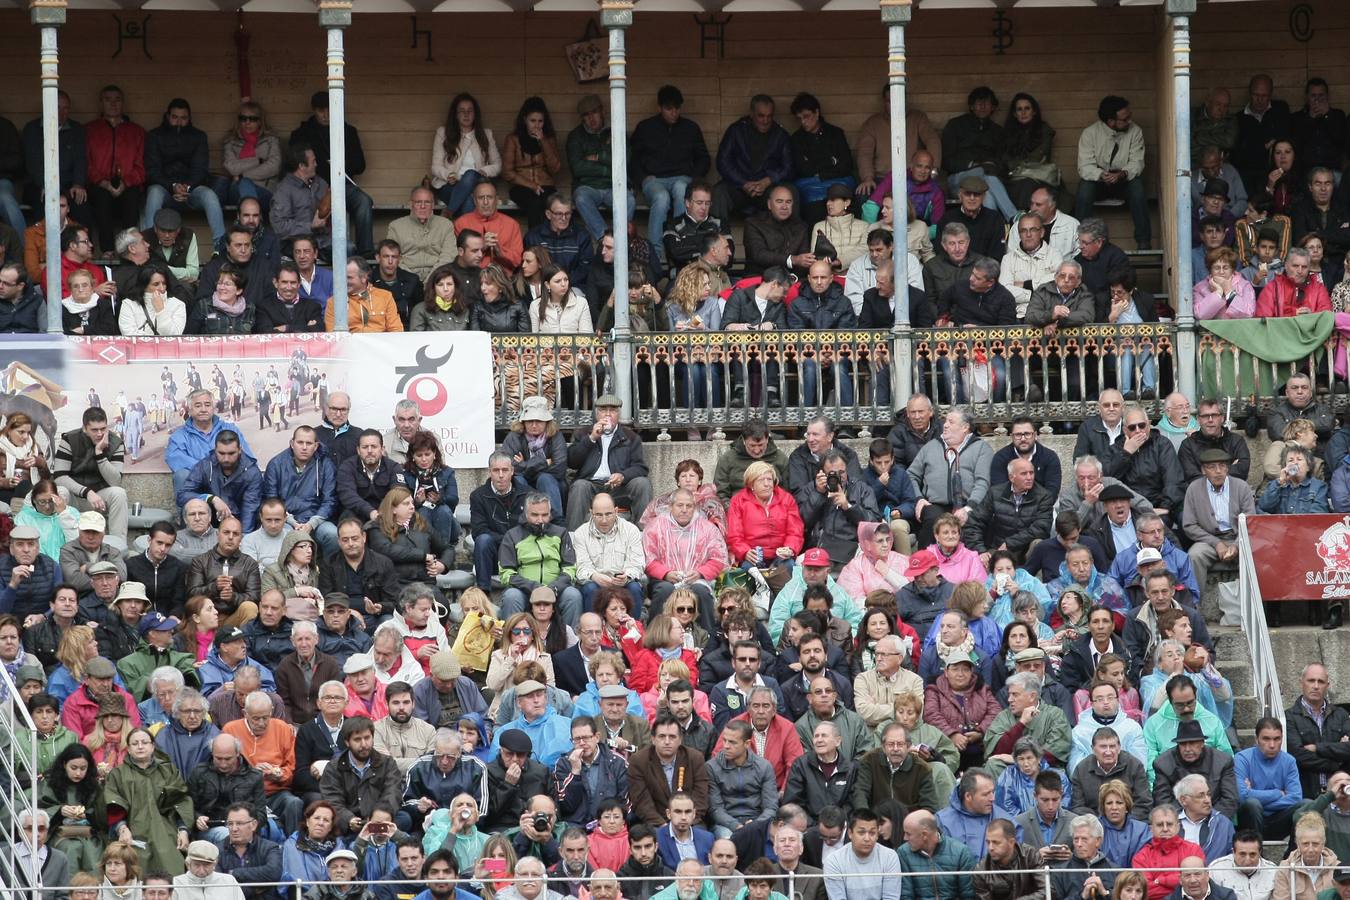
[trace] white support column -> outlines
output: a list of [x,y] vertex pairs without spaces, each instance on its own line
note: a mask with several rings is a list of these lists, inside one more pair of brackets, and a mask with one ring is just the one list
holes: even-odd
[[[59,197],[60,183],[58,100],[59,79],[58,64],[58,30],[67,20],[67,0],[34,0],[30,5],[30,23],[40,28],[40,49],[43,135],[43,216],[46,228],[44,257],[47,271],[47,284],[42,286],[46,295],[47,329],[49,333],[62,333],[60,219]],[[29,279],[36,280],[39,273],[29,273]]]
[[348,235],[348,214],[346,206],[345,139],[345,74],[344,29],[351,24],[352,0],[319,0],[319,23],[327,33],[327,82],[329,110],[330,168],[328,173],[331,199],[332,268],[334,280],[334,332],[348,331],[348,307],[346,283]]
[[613,331],[612,377],[614,392],[622,399],[621,421],[631,422],[634,415],[634,394],[632,382],[632,354],[628,294],[628,214],[626,197],[628,193],[626,126],[626,62],[625,29],[632,24],[633,0],[600,0],[602,25],[609,33],[609,75],[611,110],[610,114],[612,171],[611,175],[613,226],[615,248],[614,269],[615,325]]
[[912,0],[880,0],[881,19],[888,29],[888,92],[891,138],[890,146],[894,218],[897,225],[893,247],[894,296],[896,313],[892,341],[892,404],[895,409],[903,408],[913,389],[913,360],[908,289],[908,251],[903,228],[898,227],[905,219],[905,208],[900,201],[906,198],[906,178],[908,154],[906,139],[906,78],[905,28],[912,16]]
[[1195,281],[1190,250],[1192,242],[1191,167],[1191,76],[1190,17],[1196,12],[1197,0],[1166,0],[1166,12],[1171,19],[1173,104],[1174,110],[1175,201],[1173,234],[1176,242],[1174,272],[1170,287],[1177,313],[1177,388],[1188,397],[1197,399],[1197,341],[1191,289]]

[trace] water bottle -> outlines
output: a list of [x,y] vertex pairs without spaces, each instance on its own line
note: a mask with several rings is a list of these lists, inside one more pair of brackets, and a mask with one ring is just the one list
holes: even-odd
[[760,546],[756,548],[758,557],[758,565],[764,565],[767,559],[764,546]]

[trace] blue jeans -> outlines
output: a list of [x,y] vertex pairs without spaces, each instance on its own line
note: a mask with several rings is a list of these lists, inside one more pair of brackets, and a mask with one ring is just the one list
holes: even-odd
[[472,545],[472,554],[474,562],[475,584],[481,589],[488,592],[491,588],[492,580],[499,570],[498,552],[501,536],[491,533],[485,533],[473,538]]
[[[609,225],[600,213],[600,207],[613,208],[613,193],[611,189],[600,190],[585,185],[575,188],[573,196],[575,206],[593,240],[599,241]],[[635,195],[630,191],[627,196],[628,221],[632,222],[636,211]]]
[[345,197],[349,220],[349,229],[348,240],[355,244],[356,252],[363,257],[374,257],[373,222],[373,201],[368,194],[349,181],[346,187]]
[[[20,209],[15,190],[15,185],[11,180],[0,178],[0,214],[8,225],[17,232],[21,247],[26,226],[25,219]],[[35,276],[36,272],[29,275]],[[39,211],[38,216],[42,216]]]
[[269,213],[272,193],[244,176],[236,181],[227,176],[216,177],[212,187],[222,206],[237,206],[244,199],[256,199],[262,207],[262,214],[265,221]]
[[[955,385],[955,403],[962,404],[967,402],[966,380],[968,361],[963,359],[959,362],[957,378],[952,379],[952,361],[950,357],[941,357],[938,361],[938,387],[939,403],[953,402],[951,398],[953,381]],[[995,378],[990,393],[993,402],[1005,402],[1007,395],[1007,369],[1006,360],[998,356],[988,358]],[[921,374],[920,379],[927,386],[927,364],[920,363]]]
[[891,369],[889,364],[877,365],[872,375],[874,385],[875,407],[889,407],[891,403],[892,392],[891,377]]
[[658,255],[664,259],[663,237],[664,226],[668,219],[682,217],[686,211],[685,202],[686,191],[692,179],[685,176],[663,177],[665,178],[651,177],[645,180],[641,186],[643,194],[649,204],[648,239],[656,249]]
[[457,545],[459,537],[459,525],[455,518],[455,509],[446,504],[439,504],[431,508],[420,507],[419,511],[427,519],[434,530],[450,546]]
[[325,520],[312,530],[311,534],[319,545],[325,557],[330,557],[336,554],[339,548],[337,527],[330,521]]
[[[625,586],[632,601],[632,616],[636,619],[641,619],[644,603],[644,592],[641,583],[637,581],[629,581]],[[585,611],[595,611],[595,600],[602,588],[601,586],[593,582],[587,582],[581,586],[581,594]]]
[[[582,593],[574,586],[569,586],[563,590],[557,599],[558,613],[564,622],[575,630],[578,625],[580,615],[582,611]],[[522,590],[508,586],[501,595],[500,614],[504,620],[517,612],[528,612],[528,597]]]
[[712,392],[713,396],[712,406],[725,406],[724,377],[724,365],[717,363],[694,362],[696,363],[677,363],[676,368],[677,377],[683,380],[683,390],[679,399],[682,406],[706,409],[709,405],[708,398],[708,372],[711,367]]
[[157,184],[148,185],[146,196],[146,204],[141,226],[143,231],[149,231],[153,226],[154,214],[165,205],[180,211],[189,207],[202,211],[206,216],[211,232],[213,246],[222,240],[225,234],[225,223],[219,198],[211,188],[205,185],[199,185],[192,188],[185,202],[175,201],[167,189]]
[[453,218],[470,211],[474,208],[472,196],[475,187],[482,180],[482,176],[475,170],[469,170],[461,175],[455,184],[447,183],[435,191],[440,200],[445,204]]
[[987,182],[989,189],[983,200],[983,205],[987,208],[997,210],[1006,221],[1016,215],[1018,211],[1016,206],[1012,201],[1003,183],[998,177],[987,174],[983,168],[979,166],[950,175],[948,180],[949,196],[959,196],[959,184],[962,178],[969,176],[980,176]]
[[[852,362],[845,360],[838,360],[831,364],[836,395],[836,406],[852,406],[854,402],[854,388],[852,378]],[[818,363],[815,358],[801,360],[801,385],[802,391],[801,406],[815,406],[824,405],[825,396],[821,396],[817,402]]]
[[551,502],[552,521],[562,524],[565,510],[561,486],[555,476],[547,472],[537,475],[532,485],[524,476],[518,475],[514,477],[514,482],[518,490],[527,492],[533,490],[546,494]]
[[1145,187],[1142,177],[1125,181],[1123,189],[1120,185],[1109,185],[1096,181],[1084,180],[1080,181],[1074,204],[1074,216],[1081,220],[1093,215],[1093,206],[1098,199],[1105,196],[1119,196],[1123,191],[1134,225],[1134,238],[1137,243],[1151,243],[1151,224]]
[[[1151,351],[1139,351],[1137,355],[1139,364],[1140,378],[1139,390],[1155,390],[1157,383],[1156,363]],[[1120,356],[1118,385],[1121,392],[1133,392],[1135,388],[1133,377],[1136,358],[1136,352],[1131,350],[1125,352]]]

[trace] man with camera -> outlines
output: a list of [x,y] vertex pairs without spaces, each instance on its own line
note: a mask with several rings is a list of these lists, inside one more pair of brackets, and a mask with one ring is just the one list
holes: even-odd
[[552,866],[561,859],[559,840],[564,826],[559,826],[557,808],[553,799],[546,794],[539,794],[530,799],[518,822],[518,827],[513,834],[508,831],[513,849],[519,859],[529,856],[542,861],[545,867]]
[[857,551],[857,526],[864,521],[879,522],[881,518],[873,491],[863,480],[849,478],[849,459],[840,450],[830,449],[824,453],[814,477],[814,490],[803,491],[798,494],[802,517],[809,545],[827,550],[833,565],[838,568],[851,560]]
[[[398,817],[407,817],[401,824],[405,830],[414,831],[420,830],[423,819],[435,808],[449,808],[458,795],[467,794],[476,800],[475,819],[478,813],[488,808],[488,781],[486,765],[474,755],[463,753],[462,740],[456,728],[442,727],[436,733],[432,752],[420,758],[408,772],[403,807]],[[452,823],[452,830],[459,825],[457,820]]]
[[396,763],[389,757],[374,750],[374,724],[367,716],[354,716],[343,720],[338,740],[346,752],[341,752],[323,770],[320,781],[321,797],[335,807],[337,834],[360,834],[376,803],[383,801],[396,810],[402,802],[404,779]]

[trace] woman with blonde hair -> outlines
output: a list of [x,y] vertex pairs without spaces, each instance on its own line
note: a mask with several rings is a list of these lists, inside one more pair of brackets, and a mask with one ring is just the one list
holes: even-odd
[[[947,609],[960,611],[968,621],[968,627],[976,648],[985,656],[997,658],[1002,641],[1002,631],[986,613],[989,606],[989,598],[982,579],[978,581],[971,580],[958,583],[948,601]],[[943,617],[939,616],[934,621],[924,641],[925,649],[937,643]]]
[[62,635],[55,654],[60,664],[49,677],[46,691],[64,702],[83,682],[86,663],[100,655],[93,626],[82,624],[69,626]]
[[1337,857],[1326,845],[1326,825],[1321,815],[1315,812],[1307,812],[1295,822],[1293,838],[1295,848],[1279,865],[1275,876],[1272,900],[1315,900],[1322,891],[1336,887],[1333,875],[1340,862]]
[[1103,829],[1103,841],[1100,850],[1113,866],[1128,868],[1135,855],[1152,837],[1147,823],[1131,815],[1135,803],[1130,788],[1124,781],[1113,779],[1102,783],[1098,789],[1096,806],[1099,820]]
[[1287,423],[1279,439],[1272,441],[1263,459],[1263,471],[1268,481],[1277,481],[1284,466],[1285,449],[1297,445],[1307,450],[1314,463],[1308,475],[1326,482],[1325,469],[1322,454],[1316,451],[1318,441],[1314,422],[1305,418],[1296,418]]
[[[548,684],[555,684],[555,678],[551,656],[544,651],[541,626],[529,613],[521,612],[509,617],[502,626],[493,629],[499,640],[499,646],[491,654],[485,685],[500,695],[518,665],[525,661],[536,661],[545,669]],[[495,715],[495,704],[490,715]]]
[[[1147,900],[1147,881],[1141,873],[1134,871],[1118,873],[1112,889],[1111,900]],[[1120,867],[1128,869],[1128,864]]]
[[885,732],[892,723],[899,723],[907,729],[910,752],[929,763],[938,798],[948,797],[956,783],[955,773],[960,762],[960,752],[950,738],[936,726],[923,719],[925,699],[922,694],[914,692],[899,692],[894,695],[895,720],[880,723],[875,730],[879,745],[884,745]]
[[104,778],[111,769],[124,761],[127,753],[126,739],[130,724],[126,707],[121,695],[114,691],[99,697],[97,718],[92,729],[83,742],[93,755],[100,779]]
[[38,448],[34,436],[34,424],[32,419],[23,412],[11,413],[0,428],[0,502],[10,503],[15,496],[25,496],[34,484],[45,478],[50,478],[51,474],[48,462]]
[[732,497],[728,508],[726,536],[732,564],[784,570],[784,576],[789,576],[796,556],[801,552],[804,541],[804,527],[795,499],[779,485],[777,470],[768,462],[756,461],[745,468],[744,487]]
[[267,130],[263,108],[257,102],[245,101],[239,107],[237,126],[225,135],[223,142],[222,166],[226,174],[216,178],[213,188],[223,206],[237,206],[243,199],[252,198],[258,200],[265,222],[269,212],[272,194],[283,173],[283,149],[278,136]]
[[448,548],[442,537],[418,511],[411,491],[400,484],[390,488],[380,504],[377,515],[366,527],[370,549],[387,557],[393,562],[401,586],[430,581],[434,583],[436,577],[449,570],[453,561],[453,548]]
[[[691,672],[687,664],[681,659],[671,659],[663,660],[657,670],[657,680],[649,690],[639,697],[649,724],[654,722],[660,711],[666,709],[666,690],[674,681],[691,681]],[[710,723],[712,722],[710,702],[706,693],[695,688],[692,690],[693,715]]]
[[[498,891],[512,886],[517,858],[510,840],[501,834],[495,834],[485,842],[480,856],[473,869],[471,886],[480,890],[482,900],[494,900]],[[501,859],[505,861],[505,867],[503,871],[492,873],[483,863],[490,859]]]

